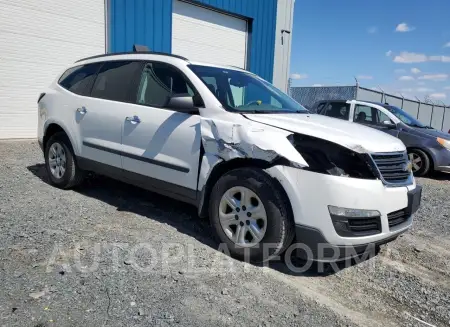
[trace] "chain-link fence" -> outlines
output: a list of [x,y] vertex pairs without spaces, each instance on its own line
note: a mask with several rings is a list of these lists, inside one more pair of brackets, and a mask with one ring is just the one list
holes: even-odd
[[355,85],[356,86],[332,86],[310,87],[290,87],[290,96],[309,109],[315,102],[323,100],[351,100],[353,99],[386,103],[399,107],[410,114],[415,117],[424,124],[445,132],[450,131],[450,107],[431,103],[426,103],[397,96]]

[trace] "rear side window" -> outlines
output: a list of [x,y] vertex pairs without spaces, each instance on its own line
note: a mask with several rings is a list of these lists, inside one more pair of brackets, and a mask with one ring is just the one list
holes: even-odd
[[90,92],[95,79],[96,74],[98,71],[101,65],[100,63],[93,63],[95,64],[90,64],[73,67],[69,69],[63,74],[59,80],[59,84],[66,89],[74,93],[81,95],[87,96]]
[[136,61],[113,61],[111,62],[105,62],[97,75],[91,94],[92,97],[100,98],[114,101],[127,102],[131,102],[131,92],[136,89],[135,84],[136,78],[139,74],[143,63]]
[[350,108],[350,104],[343,102],[329,102],[324,109],[323,108],[322,114],[327,116],[340,119],[347,120],[349,119]]

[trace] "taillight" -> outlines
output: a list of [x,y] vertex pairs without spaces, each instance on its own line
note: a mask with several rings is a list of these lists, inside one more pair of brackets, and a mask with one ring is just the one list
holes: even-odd
[[37,103],[39,103],[41,100],[46,94],[45,93],[41,93],[39,96]]

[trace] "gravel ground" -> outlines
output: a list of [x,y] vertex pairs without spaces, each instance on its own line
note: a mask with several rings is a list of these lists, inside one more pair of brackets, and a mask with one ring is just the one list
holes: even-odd
[[411,230],[399,239],[385,247],[377,257],[332,274],[294,273],[282,262],[274,262],[268,267],[260,267],[233,260],[221,251],[210,237],[211,231],[206,220],[199,219],[193,207],[106,178],[92,177],[78,190],[64,191],[48,186],[41,151],[35,141],[1,141],[0,149],[0,326],[213,326],[450,326],[450,175],[440,175],[430,179],[418,179],[418,183],[424,186],[424,199]]

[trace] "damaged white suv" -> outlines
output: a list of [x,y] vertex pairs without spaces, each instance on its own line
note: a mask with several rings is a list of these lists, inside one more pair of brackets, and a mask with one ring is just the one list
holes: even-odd
[[411,226],[412,215],[420,205],[421,188],[415,184],[405,147],[401,141],[380,131],[344,121],[310,113],[295,101],[256,75],[240,69],[192,62],[179,56],[154,53],[128,53],[93,57],[80,60],[62,74],[38,99],[39,142],[44,152],[46,167],[52,184],[61,188],[69,188],[80,183],[87,171],[105,175],[196,205],[200,216],[209,216],[215,233],[235,257],[261,262],[278,256],[292,244],[301,244],[298,254],[315,260],[336,261],[366,252],[369,244],[377,246],[392,240]]

